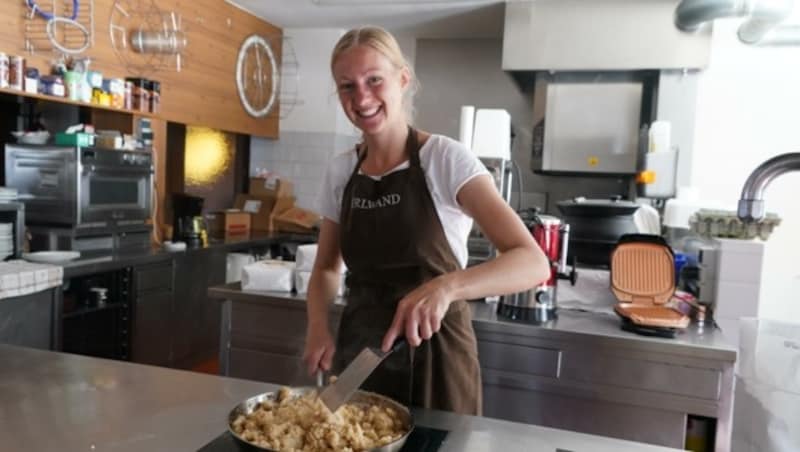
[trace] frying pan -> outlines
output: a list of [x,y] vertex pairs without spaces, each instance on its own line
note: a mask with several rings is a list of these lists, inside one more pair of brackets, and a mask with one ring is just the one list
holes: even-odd
[[[413,419],[408,408],[390,398],[375,393],[358,390],[347,403],[355,404],[376,405],[390,407],[400,414],[407,433],[397,440],[377,448],[373,448],[368,452],[398,452],[403,446],[414,427]],[[248,415],[254,412],[262,402],[277,400],[278,391],[261,394],[248,398],[234,407],[228,415],[227,427],[230,434],[240,442],[255,450],[274,452],[280,452],[273,449],[258,446],[246,440],[233,430],[231,424],[241,415]],[[300,397],[318,389],[311,387],[302,387],[300,388],[291,388],[289,396],[293,398]]]

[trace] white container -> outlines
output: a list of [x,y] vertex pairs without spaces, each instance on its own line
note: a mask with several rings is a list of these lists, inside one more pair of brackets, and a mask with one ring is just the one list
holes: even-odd
[[298,294],[306,294],[308,290],[308,286],[310,281],[311,273],[310,271],[296,271],[295,276],[295,289]]
[[506,160],[510,160],[511,156],[511,125],[509,113],[503,109],[480,109],[476,111],[472,144],[472,148],[479,158],[494,158]]
[[270,260],[253,263],[244,267],[242,273],[242,290],[269,291],[277,291],[288,292],[292,291],[294,284],[294,272],[295,266],[294,262]]
[[38,78],[24,77],[24,90],[26,93],[37,94],[38,92],[38,88],[39,82]]
[[295,256],[296,267],[298,271],[310,272],[313,268],[317,253],[318,246],[315,244],[307,244],[298,246]]
[[659,120],[652,123],[649,129],[649,152],[652,153],[666,152],[671,150],[671,124],[669,121]]
[[695,212],[701,208],[697,190],[693,187],[678,187],[676,198],[667,200],[664,210],[663,224],[665,227],[689,229],[689,219]]
[[653,173],[655,178],[652,182],[643,185],[642,193],[643,197],[664,199],[673,197],[676,193],[676,183],[678,152],[677,150],[665,150],[667,151],[651,152],[645,154],[645,169]]
[[245,266],[255,263],[255,259],[252,255],[245,253],[228,253],[226,257],[226,283],[238,282],[242,280],[243,270]]

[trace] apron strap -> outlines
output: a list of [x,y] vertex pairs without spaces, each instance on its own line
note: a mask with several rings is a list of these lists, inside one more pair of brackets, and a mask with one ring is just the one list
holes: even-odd
[[[410,125],[408,125],[408,136],[406,142],[405,149],[409,156],[410,166],[417,167],[421,167],[419,155],[418,132]],[[359,145],[354,146],[358,157],[357,162],[350,178],[357,174],[368,153],[368,147],[364,143],[363,148],[359,149]]]
[[406,144],[406,150],[409,154],[410,166],[414,167],[421,168],[420,160],[419,156],[418,133],[413,127],[409,125],[408,128],[408,138]]
[[365,159],[367,155],[367,147],[365,143],[362,149],[359,149],[359,145],[357,143],[354,150],[357,155],[357,162],[351,174],[350,179],[351,179],[358,174],[361,165]]

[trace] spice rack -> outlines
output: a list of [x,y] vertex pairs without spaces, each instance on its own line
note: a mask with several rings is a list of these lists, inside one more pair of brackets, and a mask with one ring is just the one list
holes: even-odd
[[153,113],[130,109],[124,109],[79,101],[71,100],[65,97],[61,97],[35,93],[31,93],[14,89],[6,88],[0,88],[0,93],[13,95],[35,99],[71,105],[121,113],[125,113],[138,116],[158,119],[162,119],[161,115],[157,113]]

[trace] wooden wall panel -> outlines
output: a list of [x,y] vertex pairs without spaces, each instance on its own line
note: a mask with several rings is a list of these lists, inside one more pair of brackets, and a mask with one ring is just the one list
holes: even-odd
[[167,125],[166,121],[158,119],[151,119],[151,125],[154,137],[153,150],[155,164],[154,189],[156,196],[156,209],[153,216],[154,230],[154,234],[153,241],[160,245],[165,236],[165,225],[168,218],[166,210],[168,189],[167,186]]
[[[188,41],[181,72],[168,68],[153,74],[143,74],[148,78],[160,81],[162,86],[162,116],[165,120],[194,125],[202,125],[227,131],[278,138],[278,111],[277,107],[267,118],[258,119],[250,117],[241,106],[235,87],[235,67],[239,46],[248,35],[255,34],[275,38],[273,51],[280,60],[280,39],[283,33],[280,29],[221,0],[138,0],[145,3],[152,1],[164,12],[175,11],[181,14]],[[0,51],[13,55],[24,55],[30,65],[46,71],[54,54],[42,52],[32,55],[24,51],[25,15],[28,11],[24,2],[3,0],[4,6],[0,10]],[[105,77],[123,77],[143,75],[128,73],[114,52],[110,39],[109,24],[114,0],[94,0],[95,44],[84,55],[93,59],[91,69],[102,71]]]

